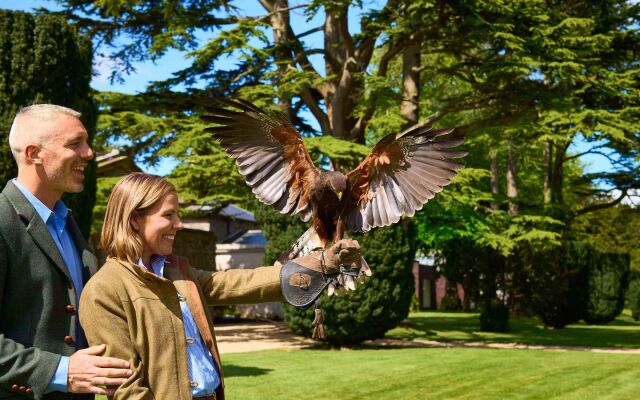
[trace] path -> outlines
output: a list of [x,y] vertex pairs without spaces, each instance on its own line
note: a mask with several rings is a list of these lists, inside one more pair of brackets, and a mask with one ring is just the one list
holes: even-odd
[[[218,324],[215,328],[216,336],[219,349],[221,354],[255,351],[273,349],[296,349],[314,346],[316,342],[310,339],[293,335],[284,322],[263,321],[265,322],[246,322],[230,324]],[[547,350],[556,351],[586,351],[623,354],[635,354],[640,355],[640,348],[634,349],[602,348],[575,346],[527,345],[511,343],[454,342],[443,342],[420,339],[411,340],[389,339],[379,339],[374,341],[367,341],[363,345],[374,347],[429,347],[517,349]]]
[[235,324],[220,324],[215,326],[216,337],[220,353],[233,353],[254,351],[272,349],[288,349],[308,347],[313,346],[315,342],[310,339],[293,335],[284,322],[246,322]]

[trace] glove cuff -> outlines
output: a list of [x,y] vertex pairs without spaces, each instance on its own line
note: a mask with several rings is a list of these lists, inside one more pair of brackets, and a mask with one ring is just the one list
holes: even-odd
[[321,272],[308,268],[293,261],[289,261],[282,266],[280,274],[280,282],[282,294],[288,303],[297,307],[305,308],[312,304],[321,294],[324,289],[330,284],[332,278],[329,278]]

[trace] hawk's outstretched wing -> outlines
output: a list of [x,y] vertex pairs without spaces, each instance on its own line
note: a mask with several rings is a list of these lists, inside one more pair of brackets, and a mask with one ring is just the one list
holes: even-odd
[[309,190],[314,183],[319,172],[313,163],[305,147],[301,136],[285,118],[272,117],[259,108],[248,102],[241,100],[234,101],[222,100],[220,102],[239,111],[213,107],[206,107],[202,120],[220,125],[206,128],[220,143],[222,148],[235,160],[240,172],[259,200],[274,207],[283,214],[298,214],[303,221],[308,221],[311,215],[311,209],[309,205]]
[[349,198],[341,217],[351,231],[367,231],[372,228],[389,225],[396,222],[404,215],[411,216],[446,186],[463,166],[449,160],[463,157],[468,153],[464,151],[452,151],[451,149],[463,143],[465,139],[453,137],[453,129],[433,129],[429,127],[416,127],[399,134],[388,135],[379,141],[370,154],[353,170],[348,173],[349,187]]

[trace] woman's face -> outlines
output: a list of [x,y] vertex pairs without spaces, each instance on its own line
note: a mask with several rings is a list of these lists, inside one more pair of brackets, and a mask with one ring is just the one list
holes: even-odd
[[148,266],[152,254],[167,256],[172,253],[175,236],[178,230],[182,229],[182,223],[178,215],[179,208],[178,199],[176,193],[170,192],[162,198],[142,216],[135,217],[133,220],[133,226],[139,234],[143,244],[143,248],[142,261]]

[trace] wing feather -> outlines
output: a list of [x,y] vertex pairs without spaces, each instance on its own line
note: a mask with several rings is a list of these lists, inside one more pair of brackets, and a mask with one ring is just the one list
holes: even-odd
[[353,170],[347,175],[350,189],[349,198],[342,217],[349,229],[356,231],[366,231],[375,227],[388,225],[396,222],[404,215],[411,216],[446,186],[463,166],[451,160],[464,157],[468,152],[457,150],[450,150],[462,144],[464,139],[454,136],[452,129],[434,129],[423,126],[397,134],[389,135],[380,140],[369,155]]
[[234,159],[240,173],[259,200],[274,207],[283,214],[298,215],[304,222],[309,219],[312,211],[309,205],[309,190],[320,172],[313,163],[299,134],[288,120],[282,117],[270,115],[258,107],[244,100],[233,101],[224,99],[219,102],[229,108],[213,107],[205,107],[205,113],[201,118],[206,122],[217,125],[208,127],[204,131],[211,133],[228,155]]

